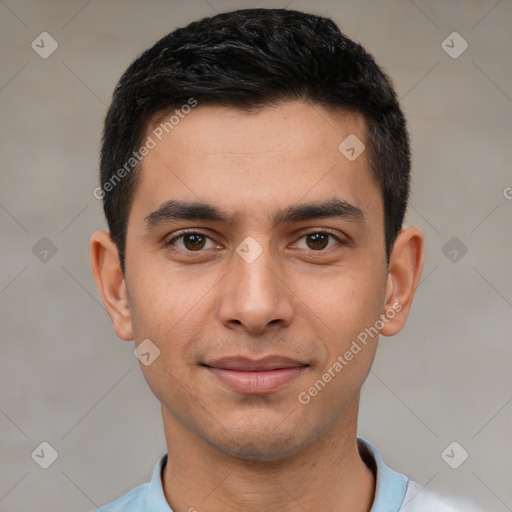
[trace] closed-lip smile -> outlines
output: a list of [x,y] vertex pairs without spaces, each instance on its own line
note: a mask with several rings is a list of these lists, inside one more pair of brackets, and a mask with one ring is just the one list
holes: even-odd
[[276,391],[298,377],[309,365],[291,358],[274,355],[258,359],[238,356],[234,357],[225,357],[203,363],[202,366],[225,385],[237,392],[243,394],[264,394]]

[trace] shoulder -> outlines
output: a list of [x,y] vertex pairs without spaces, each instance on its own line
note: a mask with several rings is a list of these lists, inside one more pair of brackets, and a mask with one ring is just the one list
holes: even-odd
[[149,484],[145,483],[134,488],[116,500],[95,510],[94,512],[145,512],[145,500]]
[[461,502],[460,500],[449,499],[423,487],[413,480],[408,480],[407,489],[402,506],[400,507],[399,512],[480,512],[476,508],[472,508],[468,503]]

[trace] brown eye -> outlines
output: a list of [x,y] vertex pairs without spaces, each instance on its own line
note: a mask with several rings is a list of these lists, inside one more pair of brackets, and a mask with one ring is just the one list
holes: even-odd
[[202,249],[205,244],[205,237],[199,234],[188,234],[183,236],[183,241],[184,245],[187,249],[192,250]]
[[311,232],[304,235],[300,238],[296,245],[300,249],[302,249],[319,252],[330,249],[337,245],[343,245],[343,240],[329,231],[322,230],[322,231]]
[[327,246],[330,235],[325,233],[315,233],[306,235],[308,242],[308,247],[314,250],[319,250],[323,249]]
[[[214,248],[215,244],[208,236],[198,232],[182,232],[164,244],[167,246],[174,246],[185,251],[192,252],[199,252],[204,249]],[[211,244],[208,248],[207,246],[208,241]]]

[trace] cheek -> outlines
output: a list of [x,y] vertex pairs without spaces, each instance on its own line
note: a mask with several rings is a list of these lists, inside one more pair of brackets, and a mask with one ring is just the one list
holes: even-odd
[[184,397],[195,397],[197,393],[194,388],[190,373],[194,364],[194,360],[191,356],[189,348],[195,346],[198,340],[202,339],[200,319],[205,313],[195,300],[191,303],[182,297],[167,295],[162,289],[162,299],[148,300],[141,302],[134,312],[137,319],[134,330],[135,339],[139,342],[148,337],[158,347],[159,353],[155,360],[147,366],[141,362],[140,366],[143,376],[154,395],[162,404],[175,405],[177,415],[182,414],[186,416],[186,409],[182,406],[186,401]]
[[315,283],[302,282],[297,293],[301,310],[298,314],[313,321],[325,336],[331,357],[340,353],[344,352],[346,346],[363,331],[375,323],[383,306],[385,294],[385,281],[372,272],[357,272],[353,269],[342,268],[336,273],[329,276],[317,277]]
[[333,364],[325,368],[325,372],[319,372],[315,380],[311,382],[309,386],[299,392],[297,399],[301,406],[305,425],[309,424],[311,428],[323,431],[327,430],[345,417],[348,425],[350,423],[348,411],[352,410],[355,415],[358,395],[370,369],[375,352],[373,347],[366,347],[341,369]]
[[131,313],[135,339],[138,344],[147,337],[157,346],[160,352],[154,363],[149,366],[140,365],[144,376],[154,393],[159,396],[158,388],[169,388],[170,383],[173,390],[180,388],[180,383],[187,379],[190,368],[196,361],[189,349],[195,347],[204,337],[204,326],[210,324],[212,313],[207,293],[216,282],[209,279],[201,281],[175,273],[165,272],[157,267],[151,272],[148,264],[143,275],[143,266],[142,262],[138,272],[139,279],[132,287]]
[[340,278],[330,282],[329,286],[315,292],[310,292],[308,297],[304,299],[305,306],[303,313],[316,326],[309,326],[316,329],[319,341],[324,346],[323,357],[319,360],[311,379],[300,392],[297,398],[304,407],[305,418],[322,418],[322,425],[330,425],[339,420],[355,399],[369,372],[376,353],[378,334],[372,328],[379,317],[384,296],[383,284],[371,279]]
[[216,281],[209,279],[197,279],[192,276],[170,271],[149,261],[145,262],[141,260],[139,265],[134,268],[137,279],[130,287],[132,321],[133,321],[136,339],[149,338],[153,337],[166,346],[168,340],[176,338],[177,333],[183,333],[185,328],[190,333],[190,328],[197,324],[197,310],[203,308],[205,295],[214,285]]

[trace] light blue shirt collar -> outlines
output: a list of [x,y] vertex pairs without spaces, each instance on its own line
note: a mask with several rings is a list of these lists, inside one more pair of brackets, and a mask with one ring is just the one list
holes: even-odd
[[[407,489],[408,477],[394,471],[385,465],[375,448],[369,443],[357,437],[360,453],[365,460],[373,459],[376,472],[376,489],[374,501],[370,512],[398,512],[403,502]],[[164,454],[159,460],[155,466],[150,482],[139,486],[117,500],[102,508],[96,512],[172,512],[164,494],[162,483],[162,471],[167,461],[168,454]]]
[[395,512],[399,510],[404,500],[407,489],[409,478],[406,476],[393,470],[386,466],[375,448],[369,443],[357,437],[359,447],[364,446],[374,459],[376,466],[376,488],[374,501],[370,512]]

